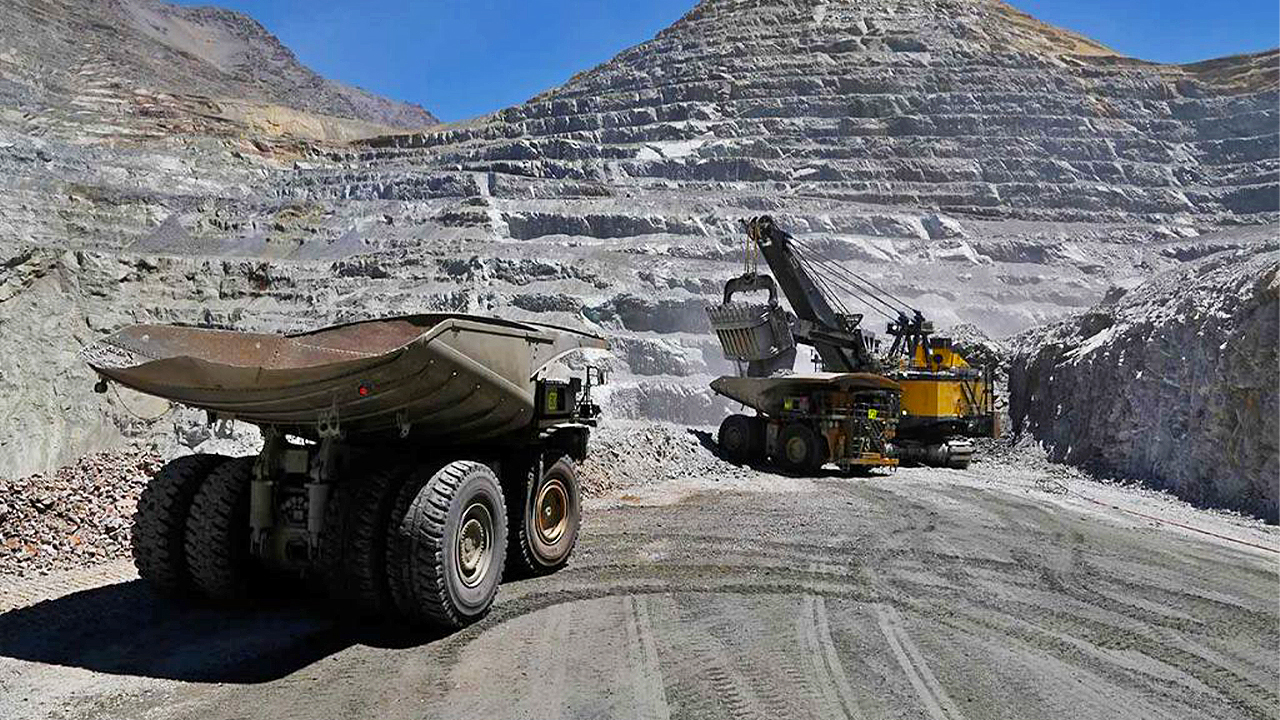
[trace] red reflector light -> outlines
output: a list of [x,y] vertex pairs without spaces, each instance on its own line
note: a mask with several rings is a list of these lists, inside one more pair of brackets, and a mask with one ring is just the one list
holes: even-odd
[[361,384],[358,388],[358,394],[362,397],[367,397],[371,391],[369,385]]

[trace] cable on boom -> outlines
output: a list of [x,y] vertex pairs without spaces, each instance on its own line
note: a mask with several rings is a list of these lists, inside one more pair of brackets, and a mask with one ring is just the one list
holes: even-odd
[[[822,264],[813,260],[810,249],[793,246],[793,252],[804,265],[806,270],[820,282],[846,315],[850,313],[829,286],[834,285],[861,301],[870,309],[891,321],[896,320],[900,311],[865,289],[853,284],[849,280]],[[891,312],[886,312],[872,303],[878,303]]]
[[887,298],[911,313],[919,312],[915,308],[863,276],[849,269],[811,246],[805,241],[792,237],[792,245],[798,249],[802,249],[808,254],[817,258],[831,267],[832,271],[844,275],[849,281],[859,283],[866,288],[866,292],[896,313],[900,310],[893,307],[882,299]]

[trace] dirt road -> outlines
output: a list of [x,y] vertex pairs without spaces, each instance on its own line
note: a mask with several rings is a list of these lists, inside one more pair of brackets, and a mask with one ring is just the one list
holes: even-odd
[[444,637],[345,625],[324,612],[278,606],[237,613],[176,608],[153,599],[123,564],[1,588],[10,606],[59,595],[0,615],[0,718],[24,718],[730,718],[1271,718],[1277,716],[1280,575],[1275,552],[1149,519],[1161,518],[1275,549],[1278,537],[1269,529],[1091,482],[1072,487],[1094,501],[1045,491],[1034,472],[979,464],[969,471],[907,470],[890,477],[794,479],[760,473],[730,481],[709,477],[617,491],[589,503],[586,525],[571,567],[551,577],[505,584],[491,616],[472,628]]

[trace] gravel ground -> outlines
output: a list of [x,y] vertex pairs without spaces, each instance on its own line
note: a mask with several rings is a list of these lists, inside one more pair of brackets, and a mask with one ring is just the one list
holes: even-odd
[[862,478],[794,478],[725,465],[706,448],[701,430],[639,425],[601,431],[585,473],[596,497],[585,502],[583,530],[571,565],[555,575],[504,584],[490,617],[456,634],[424,633],[351,625],[327,609],[281,601],[235,612],[168,603],[153,597],[123,559],[27,578],[0,577],[0,639],[0,718],[234,718],[351,717],[884,718],[1275,718],[1280,670],[1279,537],[1275,528],[1241,516],[1199,510],[1169,496],[1090,480],[1070,469],[1046,465],[1033,445],[1006,446],[965,471],[914,468]]

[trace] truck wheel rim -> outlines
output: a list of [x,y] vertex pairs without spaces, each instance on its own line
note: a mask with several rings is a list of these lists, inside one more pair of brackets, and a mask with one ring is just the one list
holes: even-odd
[[462,516],[456,542],[455,565],[462,583],[468,587],[476,587],[486,575],[492,560],[493,519],[488,507],[483,502],[474,502],[467,507]]
[[568,521],[568,495],[563,482],[558,478],[552,478],[540,489],[535,506],[537,515],[535,525],[539,537],[545,544],[555,544],[564,534]]
[[785,447],[785,450],[788,461],[794,464],[801,464],[807,459],[808,453],[808,449],[807,444],[803,438],[799,437],[793,437],[788,440]]
[[734,452],[739,451],[745,444],[744,438],[738,428],[727,428],[724,437],[724,444],[727,451]]

